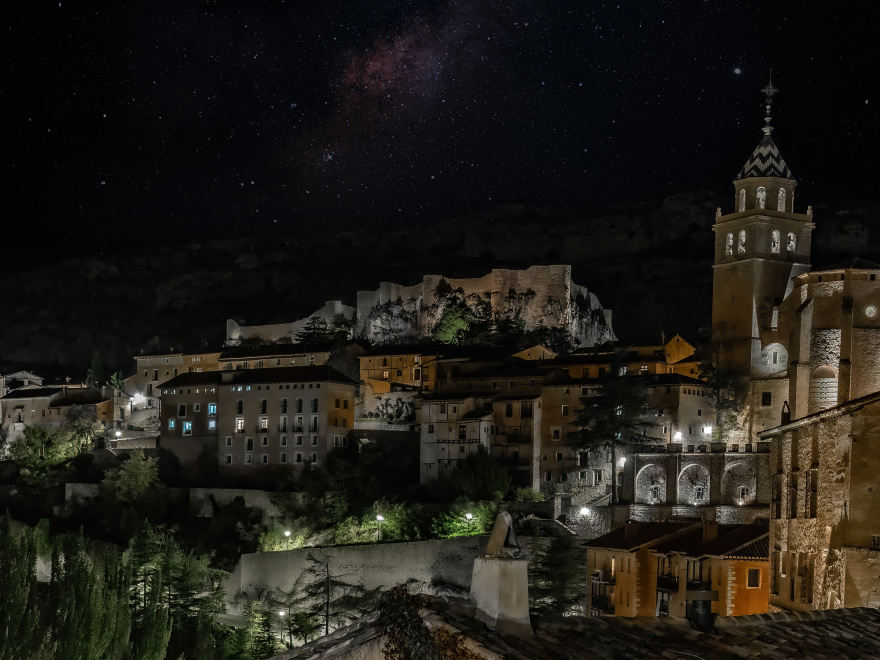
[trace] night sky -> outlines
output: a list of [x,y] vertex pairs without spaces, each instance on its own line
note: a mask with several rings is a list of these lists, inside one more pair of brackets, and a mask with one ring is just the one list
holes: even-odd
[[62,2],[17,3],[8,20],[2,144],[10,199],[7,221],[21,237],[64,246],[123,245],[132,239],[167,242],[272,233],[328,233],[350,229],[385,231],[400,223],[419,225],[498,204],[522,203],[603,208],[625,201],[654,200],[689,189],[726,190],[760,138],[763,96],[770,69],[779,92],[774,103],[774,138],[798,180],[800,204],[846,195],[877,198],[879,138],[878,3],[720,2],[605,2],[550,0],[413,0],[193,2],[186,0]]

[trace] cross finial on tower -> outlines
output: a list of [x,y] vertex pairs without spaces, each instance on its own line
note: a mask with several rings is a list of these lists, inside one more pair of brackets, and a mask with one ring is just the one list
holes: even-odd
[[765,125],[762,129],[765,135],[769,135],[773,129],[770,125],[771,119],[771,112],[772,98],[779,90],[772,84],[772,68],[770,74],[770,79],[767,86],[761,90],[765,95],[765,101],[766,115],[764,119]]

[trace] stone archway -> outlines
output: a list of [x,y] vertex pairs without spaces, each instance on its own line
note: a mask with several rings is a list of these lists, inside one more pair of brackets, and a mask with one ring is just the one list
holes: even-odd
[[754,504],[756,499],[756,487],[757,483],[755,471],[755,467],[743,461],[739,461],[726,466],[721,483],[721,505],[747,505]]
[[636,478],[636,488],[635,499],[637,503],[658,504],[666,502],[666,471],[661,465],[655,464],[648,464],[640,469]]
[[699,505],[709,503],[709,498],[710,476],[706,467],[698,463],[693,463],[684,467],[681,472],[678,479],[678,503],[685,505]]

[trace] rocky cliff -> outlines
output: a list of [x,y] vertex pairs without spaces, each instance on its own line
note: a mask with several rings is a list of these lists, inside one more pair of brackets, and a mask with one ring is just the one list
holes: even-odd
[[[572,280],[589,284],[590,292],[614,311],[614,330],[622,341],[658,340],[661,330],[690,337],[710,318],[712,225],[716,205],[729,211],[733,199],[704,192],[675,194],[659,204],[634,204],[596,215],[580,209],[502,206],[424,227],[412,225],[381,236],[366,230],[329,236],[282,238],[276,236],[148,249],[133,243],[124,249],[45,263],[36,258],[1,277],[7,303],[0,333],[0,370],[29,366],[51,376],[54,372],[83,373],[97,349],[109,368],[130,369],[132,355],[172,347],[188,349],[222,342],[230,316],[248,324],[281,323],[306,316],[331,299],[355,305],[354,291],[377,290],[382,281],[414,286],[428,273],[443,273],[458,278],[481,277],[494,268],[523,269],[536,264],[572,263]],[[813,263],[820,267],[854,255],[880,262],[880,239],[876,225],[880,202],[845,200],[814,205],[815,222]]]

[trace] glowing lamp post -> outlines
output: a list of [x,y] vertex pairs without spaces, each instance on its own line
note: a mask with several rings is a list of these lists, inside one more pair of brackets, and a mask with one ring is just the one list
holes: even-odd
[[376,516],[376,519],[378,523],[377,528],[377,541],[378,543],[381,539],[381,525],[383,521],[384,523],[385,517],[380,514]]
[[590,513],[590,509],[587,507],[581,507],[579,512],[581,516],[588,516]]
[[286,538],[287,550],[291,549],[290,548],[289,546],[291,531],[287,530],[283,533]]
[[467,527],[468,535],[470,535],[471,523],[471,522],[473,518],[474,517],[472,513],[465,513],[465,517],[467,521]]

